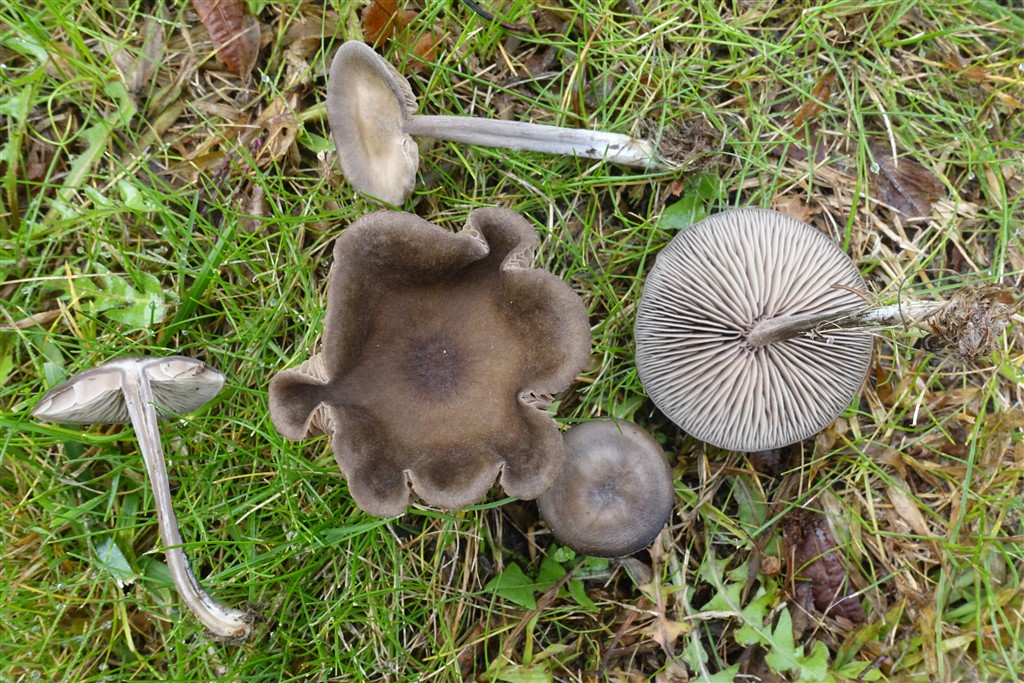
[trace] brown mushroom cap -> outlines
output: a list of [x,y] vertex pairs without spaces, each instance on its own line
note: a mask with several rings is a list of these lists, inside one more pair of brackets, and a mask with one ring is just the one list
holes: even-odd
[[637,552],[650,544],[668,520],[674,501],[673,477],[662,448],[648,433],[634,424],[620,420],[600,420],[580,424],[563,433],[566,452],[565,465],[557,480],[538,500],[540,514],[556,539],[578,552],[601,557],[623,557]]
[[853,310],[864,305],[864,281],[849,257],[824,235],[803,222],[775,211],[744,208],[716,214],[678,234],[659,254],[644,286],[635,324],[636,360],[640,381],[657,407],[686,432],[712,445],[739,451],[769,450],[799,441],[821,431],[847,407],[866,377],[872,351],[872,336],[864,331],[836,330],[759,345],[749,343],[750,331],[759,323],[789,317]]
[[537,233],[520,215],[503,209],[473,210],[462,233],[451,233],[410,214],[383,211],[364,216],[348,227],[336,241],[322,352],[296,369],[282,371],[271,381],[269,405],[273,424],[289,439],[300,439],[326,432],[332,435],[335,455],[358,506],[374,515],[401,515],[414,492],[428,504],[450,509],[478,502],[497,479],[509,495],[534,499],[549,486],[562,468],[563,450],[559,429],[546,409],[554,394],[566,388],[589,356],[590,330],[583,302],[567,284],[548,272],[530,267]]
[[327,89],[327,106],[328,118],[342,171],[356,189],[398,206],[413,192],[419,162],[418,149],[413,139],[405,132],[411,113],[415,111],[416,102],[406,80],[368,46],[358,41],[348,41],[339,48],[332,62]]

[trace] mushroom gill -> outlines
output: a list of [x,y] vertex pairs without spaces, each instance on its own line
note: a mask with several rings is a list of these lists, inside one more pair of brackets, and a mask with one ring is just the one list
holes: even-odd
[[774,211],[744,208],[717,213],[678,234],[659,254],[645,282],[635,324],[637,374],[652,400],[670,419],[694,437],[718,447],[742,451],[768,450],[799,441],[825,428],[849,405],[865,378],[872,354],[872,336],[865,331],[827,328],[811,333],[793,331],[795,322],[832,319],[864,308],[865,282],[849,257],[827,237],[803,222]]

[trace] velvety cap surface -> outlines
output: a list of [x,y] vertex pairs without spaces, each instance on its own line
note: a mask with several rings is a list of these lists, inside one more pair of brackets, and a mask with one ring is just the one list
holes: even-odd
[[537,499],[541,516],[559,541],[581,553],[606,557],[621,557],[637,552],[650,544],[668,520],[674,501],[673,477],[662,448],[646,431],[627,421],[601,420],[579,424],[564,433],[566,453],[565,466],[553,486]]
[[378,212],[363,217],[346,229],[336,242],[322,352],[296,369],[279,372],[270,385],[270,413],[276,427],[288,438],[299,439],[325,432],[332,434],[334,451],[357,505],[379,516],[401,515],[413,492],[428,504],[452,509],[478,502],[497,479],[509,495],[533,499],[547,489],[562,467],[563,450],[560,435],[547,407],[555,394],[568,386],[589,356],[590,330],[582,300],[558,277],[530,266],[537,233],[519,214],[501,209],[479,209],[471,213],[464,230],[452,233],[408,213]]

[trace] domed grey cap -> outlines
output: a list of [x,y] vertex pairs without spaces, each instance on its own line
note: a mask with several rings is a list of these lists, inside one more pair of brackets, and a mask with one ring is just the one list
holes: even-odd
[[775,330],[787,321],[851,312],[864,306],[865,283],[850,258],[820,232],[796,219],[772,210],[742,208],[715,214],[680,233],[660,252],[644,286],[635,327],[636,363],[640,380],[656,406],[687,433],[714,446],[737,451],[769,450],[799,441],[821,431],[847,407],[866,377],[872,351],[872,338],[867,332],[837,329],[786,338]]
[[577,552],[602,557],[623,557],[642,550],[655,539],[670,515],[674,501],[673,477],[662,448],[646,431],[627,421],[600,420],[577,425],[564,433],[565,465],[556,482],[537,499],[541,516],[556,538]]

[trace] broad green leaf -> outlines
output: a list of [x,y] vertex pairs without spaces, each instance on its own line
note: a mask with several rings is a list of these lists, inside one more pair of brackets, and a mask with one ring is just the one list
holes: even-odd
[[542,561],[537,576],[538,589],[543,591],[548,589],[566,576],[568,572],[554,557],[552,554],[547,554]]
[[116,542],[108,535],[95,546],[96,555],[95,562],[98,567],[114,578],[119,587],[133,582],[139,576],[133,569]]
[[717,177],[704,173],[699,173],[689,178],[685,183],[682,191],[678,200],[665,208],[658,222],[659,228],[667,230],[682,230],[710,215],[707,207],[720,197],[720,182]]
[[548,683],[554,680],[551,672],[545,670],[535,666],[522,666],[514,665],[507,668],[501,669],[494,674],[495,679],[501,681],[508,683]]
[[776,600],[776,590],[768,591],[762,586],[758,590],[753,599],[742,609],[741,614],[743,623],[737,630],[735,636],[736,641],[742,645],[750,645],[756,643],[767,645],[769,640],[766,634],[765,621],[766,617]]
[[13,359],[10,353],[5,353],[0,359],[0,386],[5,385],[10,374],[14,367]]
[[798,657],[803,680],[816,681],[828,681],[832,680],[832,676],[828,673],[829,663],[829,652],[827,647],[822,641],[816,641],[813,646],[810,656],[802,656]]
[[770,633],[770,639],[769,650],[765,657],[765,661],[773,671],[780,673],[797,668],[797,658],[798,654],[795,649],[792,631],[792,622],[790,612],[784,609],[780,613],[775,627]]
[[492,592],[506,600],[527,609],[536,609],[536,601],[534,593],[537,586],[535,581],[529,578],[516,563],[511,563],[502,572],[486,584],[485,589]]
[[134,329],[149,328],[165,320],[166,310],[163,289],[158,279],[151,274],[143,271],[136,271],[136,285],[142,287],[141,292],[124,279],[114,276],[115,280],[109,283],[109,293],[120,298],[124,305],[117,308],[113,308],[103,311],[106,317]]
[[[101,314],[112,321],[120,323],[132,329],[146,329],[163,322],[166,316],[165,292],[159,280],[152,274],[139,270],[132,273],[133,281],[122,275],[111,272],[98,263],[93,266],[100,276],[93,278],[77,278],[74,283],[74,289],[78,299],[83,302],[85,310],[94,315]],[[70,296],[70,286],[65,279],[60,279],[61,287]]]
[[326,137],[320,136],[303,129],[296,135],[296,141],[301,145],[315,154],[332,150],[334,149],[334,143]]
[[577,604],[586,611],[593,611],[597,610],[597,605],[587,595],[583,581],[580,579],[573,578],[567,583],[568,593]]
[[121,203],[127,208],[136,211],[149,213],[158,210],[159,206],[146,195],[150,194],[138,186],[126,180],[122,179],[117,185],[121,195]]
[[781,610],[776,626],[771,632],[771,642],[767,647],[768,651],[765,656],[765,662],[773,671],[780,674],[789,671],[795,671],[799,674],[798,680],[829,682],[835,679],[828,673],[829,657],[828,648],[820,641],[815,642],[811,654],[806,657],[803,646],[798,646],[794,643],[791,616],[788,610]]

